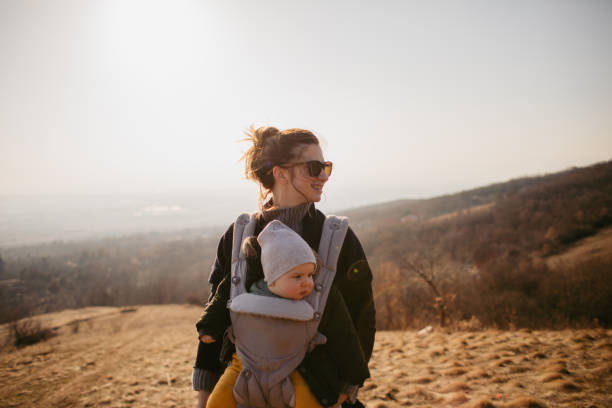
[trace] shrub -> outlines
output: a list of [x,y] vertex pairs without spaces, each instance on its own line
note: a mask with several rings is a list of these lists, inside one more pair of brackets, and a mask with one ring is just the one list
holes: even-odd
[[483,329],[483,326],[481,322],[476,316],[472,316],[471,319],[458,321],[456,324],[456,330],[463,331],[479,331]]
[[9,337],[15,346],[19,348],[45,341],[52,337],[56,336],[52,329],[44,326],[38,320],[31,319],[26,319],[16,320],[9,323]]

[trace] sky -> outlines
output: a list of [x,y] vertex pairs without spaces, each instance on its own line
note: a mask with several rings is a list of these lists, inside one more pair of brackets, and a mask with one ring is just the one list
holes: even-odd
[[239,142],[249,125],[309,128],[321,139],[325,157],[335,164],[321,207],[339,209],[405,198],[422,198],[455,192],[523,176],[542,174],[612,159],[612,2],[607,0],[457,1],[406,1],[146,0],[0,0],[0,194],[4,196],[99,196],[158,195],[166,199],[148,201],[149,211],[182,211],[170,197],[189,196],[213,197],[234,211],[256,207],[257,185],[244,179],[243,165],[238,159],[249,146]]

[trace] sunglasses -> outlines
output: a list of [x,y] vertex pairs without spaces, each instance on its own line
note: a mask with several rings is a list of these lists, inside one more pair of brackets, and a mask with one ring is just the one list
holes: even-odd
[[318,177],[321,173],[322,169],[328,177],[330,176],[332,171],[333,163],[328,161],[326,162],[321,162],[317,160],[313,160],[309,161],[292,163],[289,163],[281,167],[289,168],[287,167],[294,167],[300,165],[306,165],[310,177]]

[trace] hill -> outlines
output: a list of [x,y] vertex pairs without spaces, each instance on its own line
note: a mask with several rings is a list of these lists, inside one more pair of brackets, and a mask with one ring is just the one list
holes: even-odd
[[612,161],[544,176],[520,179],[433,199],[401,201],[358,209],[348,212],[367,253],[370,264],[376,272],[375,291],[379,300],[379,322],[386,328],[418,327],[434,320],[456,322],[474,317],[489,327],[562,327],[569,325],[611,324],[612,296],[612,253],[609,249],[608,229],[612,222]]
[[[541,233],[540,244],[544,239],[549,228],[553,228],[549,235],[550,241],[558,246],[554,250],[561,251],[567,245],[587,236],[593,235],[602,228],[612,223],[612,160],[582,168],[574,168],[561,172],[535,177],[527,177],[448,195],[420,200],[401,200],[348,210],[342,213],[351,218],[351,224],[360,236],[378,232],[389,228],[404,229],[415,224],[434,221],[454,221],[448,217],[472,216],[466,221],[476,221],[490,214],[495,216],[489,223],[497,225],[502,221],[515,227],[516,233],[520,233],[520,227],[538,228],[537,233]],[[534,246],[534,243],[523,242],[527,247]],[[378,240],[382,246],[386,246],[385,240]]]
[[[371,377],[360,392],[360,399],[370,408],[410,406],[518,407],[609,406],[609,391],[612,386],[612,330],[514,331],[479,330],[470,332],[449,332],[435,329],[430,333],[378,331],[370,367]],[[197,342],[194,325],[201,311],[199,307],[180,305],[142,306],[126,309],[108,307],[71,310],[37,317],[55,330],[58,335],[45,342],[15,350],[6,348],[0,352],[0,406],[7,408],[29,406],[46,407],[182,407],[195,405],[196,395],[191,389],[190,378]],[[6,326],[0,326],[0,336],[5,337]]]

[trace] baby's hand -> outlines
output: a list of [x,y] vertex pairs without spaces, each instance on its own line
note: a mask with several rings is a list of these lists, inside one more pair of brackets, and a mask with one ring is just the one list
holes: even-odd
[[200,341],[201,341],[208,344],[215,342],[215,339],[208,335],[203,335],[200,337]]

